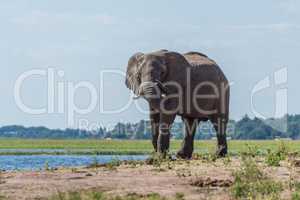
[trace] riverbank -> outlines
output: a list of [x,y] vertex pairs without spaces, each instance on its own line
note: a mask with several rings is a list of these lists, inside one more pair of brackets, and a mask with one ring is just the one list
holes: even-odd
[[[296,193],[299,188],[300,178],[300,169],[296,162],[299,157],[287,157],[279,161],[279,166],[267,162],[269,157],[251,156],[250,154],[242,157],[229,157],[221,159],[217,159],[212,156],[195,157],[192,161],[180,160],[175,161],[155,159],[144,161],[126,161],[122,162],[116,161],[106,164],[95,164],[87,167],[71,168],[48,169],[32,172],[28,171],[10,172],[2,172],[0,176],[0,193],[2,199],[15,200],[35,199],[56,200],[88,199],[91,200],[102,195],[112,198],[120,195],[119,200],[160,200],[164,199],[171,200],[184,200],[219,199],[225,200],[234,199],[242,199],[246,195],[271,199],[291,199]],[[126,198],[129,196],[133,198]]]

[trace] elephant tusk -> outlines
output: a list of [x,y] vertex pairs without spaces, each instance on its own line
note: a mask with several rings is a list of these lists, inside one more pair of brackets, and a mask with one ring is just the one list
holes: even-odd
[[133,98],[133,100],[136,100],[142,97],[139,95],[140,96],[135,95],[131,98]]
[[160,89],[163,90],[161,91],[165,93],[165,96],[168,92],[167,88],[163,85],[163,83],[158,80],[155,80],[155,81]]

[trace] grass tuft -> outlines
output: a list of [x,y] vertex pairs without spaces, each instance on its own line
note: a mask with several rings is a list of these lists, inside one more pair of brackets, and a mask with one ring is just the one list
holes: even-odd
[[267,150],[266,160],[265,161],[268,166],[280,166],[280,161],[285,160],[288,154],[288,149],[284,142],[281,141],[280,145],[279,145],[277,150],[273,151],[270,149]]
[[243,157],[242,162],[241,169],[234,173],[234,183],[231,189],[232,194],[235,198],[240,199],[274,199],[279,199],[279,195],[283,188],[282,184],[274,181],[267,177],[261,170],[256,163],[255,160],[250,157]]
[[[92,191],[83,191],[79,192],[75,191],[77,192],[68,192],[66,193],[58,192],[58,194],[50,199],[51,200],[174,200],[172,199],[168,199],[164,197],[161,197],[160,195],[156,193],[152,193],[145,195],[141,195],[134,193],[130,193],[126,195],[122,196],[111,196],[107,195],[102,192]],[[175,200],[184,200],[183,195],[176,195]]]

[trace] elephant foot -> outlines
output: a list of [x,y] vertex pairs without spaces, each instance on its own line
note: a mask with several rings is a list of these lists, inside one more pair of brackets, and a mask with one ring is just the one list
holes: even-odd
[[177,152],[176,156],[177,158],[186,159],[188,160],[192,158],[192,153],[188,153],[183,151],[184,150],[181,150]]
[[158,152],[158,158],[160,159],[164,159],[162,160],[167,159],[168,153],[168,151],[163,151],[165,152]]
[[216,156],[219,157],[225,157],[227,154],[227,146],[218,146],[218,148],[216,152]]

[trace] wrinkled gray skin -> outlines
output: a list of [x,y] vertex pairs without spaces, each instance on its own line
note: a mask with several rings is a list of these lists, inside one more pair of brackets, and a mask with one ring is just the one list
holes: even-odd
[[[170,127],[174,121],[176,115],[182,116],[185,126],[185,134],[181,149],[176,155],[182,158],[191,159],[194,147],[194,135],[199,122],[209,120],[212,122],[217,133],[217,149],[216,153],[219,157],[227,155],[226,126],[228,121],[229,107],[229,84],[224,74],[216,63],[203,54],[195,52],[181,54],[165,50],[159,51],[145,54],[141,53],[137,53],[131,57],[128,63],[126,78],[126,86],[134,92],[136,96],[140,96],[148,101],[150,109],[150,118],[152,129],[152,141],[154,150],[164,155],[169,150],[170,136]],[[200,98],[196,95],[202,95]]]

